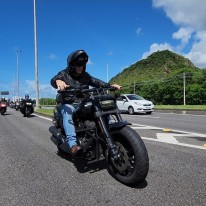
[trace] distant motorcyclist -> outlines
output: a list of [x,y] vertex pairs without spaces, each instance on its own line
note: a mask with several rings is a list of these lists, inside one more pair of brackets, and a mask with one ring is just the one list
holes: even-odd
[[8,105],[6,100],[5,97],[2,97],[0,103],[0,111],[2,116],[7,110],[7,105]]
[[17,99],[15,103],[15,109],[18,111],[20,108],[20,103],[18,99]]
[[[111,85],[91,76],[90,74],[86,72],[86,65],[88,61],[88,57],[87,53],[83,50],[76,50],[69,55],[67,59],[67,67],[63,70],[61,71],[51,79],[51,85],[55,88],[62,91],[69,87],[79,87],[83,85],[86,85],[89,89],[89,86],[98,87],[108,87]],[[81,149],[81,148],[77,143],[75,130],[73,122],[72,115],[75,110],[75,108],[71,105],[73,104],[62,104],[60,110],[61,110],[61,114],[63,118],[63,125],[66,135],[66,142],[69,147],[70,147],[72,155],[76,155]],[[122,87],[116,84],[115,84],[111,86],[118,88],[117,89],[121,88]],[[77,99],[75,99],[76,102],[80,101]]]
[[32,113],[34,112],[33,103],[34,102],[30,99],[28,94],[26,94],[25,97],[25,99],[21,100],[20,103],[20,110],[22,114],[23,112],[24,116],[28,116],[27,117]]

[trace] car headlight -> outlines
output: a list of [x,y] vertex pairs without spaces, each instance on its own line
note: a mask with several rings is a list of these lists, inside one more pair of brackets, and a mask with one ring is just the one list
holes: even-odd
[[133,102],[137,105],[140,106],[142,106],[142,104],[138,102]]
[[103,109],[110,109],[115,107],[115,103],[114,100],[102,100],[101,102],[100,100],[100,104],[102,108]]

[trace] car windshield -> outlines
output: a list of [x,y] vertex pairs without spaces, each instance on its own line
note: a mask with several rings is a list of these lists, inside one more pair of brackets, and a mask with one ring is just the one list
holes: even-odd
[[144,100],[144,98],[138,95],[127,95],[128,99],[131,100]]

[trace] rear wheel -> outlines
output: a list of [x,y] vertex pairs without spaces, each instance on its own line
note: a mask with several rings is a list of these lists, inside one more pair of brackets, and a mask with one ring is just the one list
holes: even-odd
[[113,160],[110,156],[108,152],[106,153],[106,157],[108,164],[108,170],[111,175],[118,180],[124,184],[132,186],[140,183],[144,181],[148,173],[149,167],[149,159],[148,155],[147,150],[143,141],[136,131],[127,126],[118,131],[113,131],[111,134],[118,149],[120,157],[119,157],[117,161]]

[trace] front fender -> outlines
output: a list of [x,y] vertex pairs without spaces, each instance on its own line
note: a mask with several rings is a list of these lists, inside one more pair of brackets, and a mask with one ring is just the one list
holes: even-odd
[[125,127],[127,125],[132,125],[132,124],[126,121],[118,121],[120,122],[116,122],[114,123],[109,125],[111,130],[118,129]]

